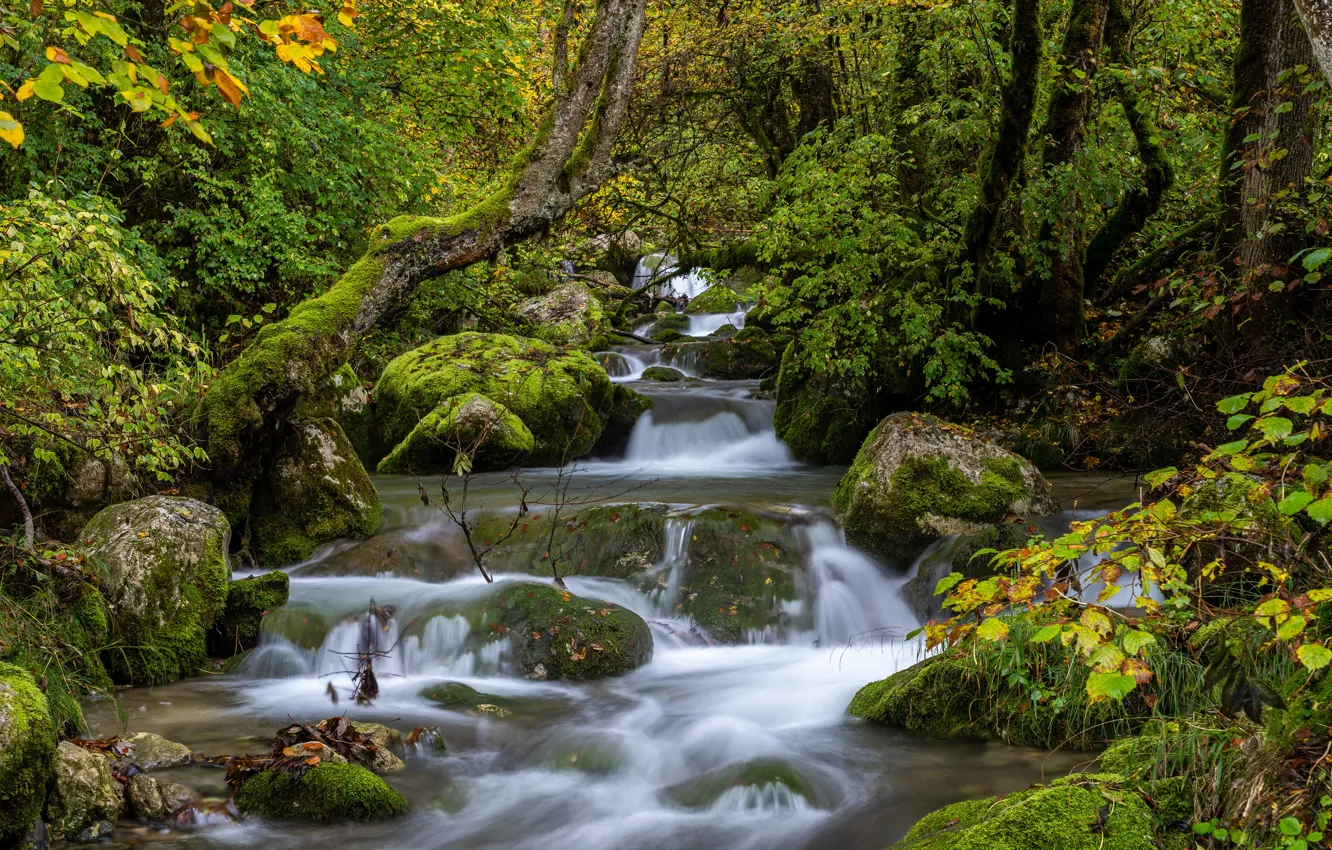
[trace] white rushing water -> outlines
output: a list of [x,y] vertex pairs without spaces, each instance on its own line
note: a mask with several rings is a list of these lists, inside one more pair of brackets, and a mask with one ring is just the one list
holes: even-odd
[[633,287],[636,291],[651,286],[658,298],[673,295],[687,297],[691,299],[703,293],[711,284],[701,269],[680,270],[676,256],[663,253],[655,253],[641,258],[635,271]]

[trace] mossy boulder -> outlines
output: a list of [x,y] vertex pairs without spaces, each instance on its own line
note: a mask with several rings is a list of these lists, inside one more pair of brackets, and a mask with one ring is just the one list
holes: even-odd
[[606,371],[582,351],[562,351],[543,341],[496,334],[466,333],[438,339],[394,359],[385,369],[375,389],[376,419],[385,453],[406,438],[422,418],[447,399],[475,391],[505,407],[525,423],[535,443],[525,462],[530,465],[549,465],[581,457],[594,447],[612,410],[615,392]]
[[292,418],[299,419],[329,418],[338,422],[351,445],[366,467],[370,466],[377,442],[374,430],[374,411],[369,392],[350,365],[345,364],[323,381],[315,393],[302,397],[293,410]]
[[652,327],[658,330],[667,329],[679,331],[686,331],[692,324],[692,319],[688,315],[676,312],[672,309],[658,314]]
[[[669,507],[663,504],[633,503],[621,505],[599,505],[563,514],[558,518],[553,541],[550,537],[550,517],[545,514],[534,515],[514,529],[512,534],[491,550],[490,563],[497,572],[525,572],[545,577],[550,575],[550,564],[545,555],[548,543],[560,559],[557,565],[562,575],[580,575],[611,578],[629,578],[637,576],[660,560],[663,553],[665,529]],[[481,541],[497,541],[511,526],[511,516],[495,514],[480,519],[474,536]]]
[[654,328],[651,332],[648,337],[652,342],[666,344],[693,339],[680,331],[673,328]]
[[321,614],[299,605],[287,605],[270,612],[262,621],[261,630],[262,634],[279,636],[291,644],[306,649],[318,649],[322,644],[330,629],[328,622]]
[[647,663],[652,655],[652,637],[646,623],[638,615],[612,604],[578,597],[556,587],[524,583],[510,586],[499,592],[497,602],[501,610],[496,635],[508,636],[518,671],[529,678],[544,680],[568,679],[585,680],[627,673]]
[[46,698],[27,672],[10,664],[0,663],[0,847],[17,847],[41,816],[57,747],[55,726],[50,715]]
[[854,458],[877,421],[876,413],[876,393],[866,379],[837,377],[814,374],[799,361],[795,344],[791,342],[783,353],[776,383],[776,406],[773,423],[778,436],[789,446],[795,458],[804,462],[826,464],[848,464]]
[[319,764],[298,775],[286,772],[264,771],[246,780],[236,791],[235,804],[242,815],[282,820],[299,820],[323,823],[346,821],[377,821],[405,815],[409,809],[407,801],[372,771],[357,764]]
[[109,674],[118,682],[138,684],[163,684],[199,672],[206,657],[206,634],[225,608],[230,578],[228,555],[231,528],[220,510],[196,500],[167,496],[154,496],[110,506],[93,518],[80,534],[88,559],[105,564],[104,590],[112,616],[111,637],[117,645],[102,654]]
[[376,490],[338,423],[330,419],[290,421],[250,506],[251,550],[258,562],[265,567],[280,567],[307,559],[325,544],[341,538],[367,539],[380,529],[383,510]]
[[57,834],[72,838],[103,822],[114,822],[119,816],[124,806],[123,791],[112,774],[110,760],[105,756],[66,741],[60,743],[56,749],[50,797],[47,801],[46,818]]
[[421,690],[421,696],[441,706],[448,708],[476,709],[482,706],[493,706],[506,709],[514,702],[508,698],[483,692],[459,682],[443,682]]
[[216,657],[228,657],[257,646],[262,621],[265,615],[282,607],[288,602],[290,582],[289,576],[280,570],[273,570],[266,573],[230,582],[224,611],[214,624],[208,635],[208,651]]
[[677,382],[685,379],[686,377],[683,373],[676,369],[670,367],[660,366],[651,366],[644,370],[641,379],[660,382]]
[[[738,329],[732,324],[724,324],[708,336],[709,339],[717,340],[722,339],[733,339],[737,334]],[[757,337],[750,335],[746,340],[756,339]]]
[[769,337],[752,337],[745,339],[712,339],[696,342],[679,342],[666,345],[662,353],[662,360],[674,362],[692,362],[695,372],[701,377],[728,380],[760,379],[771,373],[775,373],[780,365],[780,352]]
[[673,802],[691,809],[706,809],[711,807],[725,794],[733,788],[745,788],[762,789],[770,787],[782,787],[795,796],[803,798],[813,806],[822,801],[811,783],[790,764],[779,759],[758,759],[722,766],[668,788],[665,793]]
[[517,307],[518,316],[529,325],[531,336],[555,345],[589,349],[601,346],[605,339],[606,316],[600,303],[584,283],[571,282],[557,288],[548,294],[523,301]]
[[500,403],[474,392],[447,399],[425,416],[377,467],[380,474],[433,473],[455,470],[460,455],[469,458],[472,471],[502,470],[519,462],[532,451],[535,439],[522,420]]
[[735,293],[724,284],[715,284],[692,299],[684,310],[689,314],[723,313],[735,312],[739,306],[739,302]]
[[1032,517],[1056,513],[1059,507],[1050,486],[1031,463],[965,429],[924,414],[902,413],[885,418],[870,434],[834,494],[834,504],[842,514],[848,542],[896,560],[909,562],[926,544],[946,533],[975,533],[1012,515]]
[[932,813],[920,821],[891,850],[1036,850],[1041,847],[1063,850],[1154,850],[1157,846],[1157,826],[1151,810],[1141,795],[1122,786],[1117,776],[1076,774],[1043,786],[1037,786],[1005,796],[956,803]]

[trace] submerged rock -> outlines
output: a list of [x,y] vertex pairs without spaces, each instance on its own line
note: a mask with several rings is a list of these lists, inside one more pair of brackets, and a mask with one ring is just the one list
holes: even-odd
[[685,308],[686,312],[692,314],[715,313],[728,313],[735,312],[739,306],[738,298],[732,290],[723,284],[715,284],[693,298]]
[[259,773],[246,780],[236,791],[235,804],[242,815],[317,822],[358,821],[376,821],[404,815],[410,810],[407,801],[368,768],[349,763],[327,764],[320,763],[299,775],[269,770]]
[[143,774],[138,774],[130,778],[125,792],[130,809],[137,819],[147,822],[152,821],[160,822],[169,820],[179,811],[200,801],[199,795],[185,786],[175,782],[165,781]]
[[262,622],[261,631],[266,634],[277,635],[296,646],[308,650],[319,649],[331,628],[323,615],[311,609],[296,605],[287,605],[271,612]]
[[53,770],[54,778],[47,804],[46,818],[57,834],[75,838],[90,827],[96,829],[102,821],[113,822],[119,817],[123,804],[123,791],[112,775],[109,759],[99,753],[92,752],[67,741],[58,745]]
[[532,335],[536,338],[555,345],[579,348],[596,348],[603,342],[605,335],[605,314],[600,303],[584,283],[572,282],[561,286],[546,295],[525,300],[518,305],[517,314],[530,325]]
[[504,469],[524,459],[533,449],[535,439],[524,423],[505,406],[478,393],[467,393],[447,399],[425,416],[377,467],[379,474],[397,474],[456,470],[459,455],[469,458],[472,470]]
[[444,707],[476,709],[482,706],[490,706],[505,708],[511,703],[508,698],[482,692],[462,683],[456,682],[443,682],[420,691],[422,696]]
[[725,765],[668,788],[665,793],[673,801],[688,808],[703,809],[710,808],[725,794],[734,789],[783,789],[791,795],[802,799],[811,805],[815,805],[817,796],[811,784],[791,764],[778,759],[758,759],[752,761]]
[[1062,850],[1150,850],[1159,846],[1152,811],[1139,793],[1121,787],[1118,776],[1076,774],[1043,786],[1037,786],[1005,796],[956,803],[925,816],[892,850],[1020,850],[1024,848],[1058,848]]
[[16,846],[27,836],[34,823],[40,821],[48,783],[57,748],[56,733],[49,712],[46,698],[27,672],[10,664],[0,663],[0,847]]
[[677,382],[685,379],[686,377],[683,373],[676,369],[670,367],[660,366],[651,366],[644,370],[642,374],[642,379],[661,382]]
[[870,434],[834,494],[834,503],[843,516],[848,542],[900,561],[908,561],[932,540],[948,533],[980,531],[1011,516],[1045,516],[1059,511],[1050,486],[1030,462],[975,435],[971,430],[923,414],[899,413],[884,419]]
[[600,438],[593,451],[599,456],[622,455],[636,423],[642,414],[653,408],[652,399],[631,389],[626,385],[618,383],[614,385],[611,410]]
[[154,496],[110,506],[94,517],[80,534],[88,557],[107,565],[104,587],[112,615],[112,639],[119,645],[103,654],[108,671],[116,681],[137,684],[162,684],[198,673],[206,659],[206,635],[225,605],[231,571],[227,558],[231,528],[220,510],[196,500],[165,496]]
[[285,566],[308,558],[321,546],[339,538],[366,538],[377,532],[382,522],[382,509],[378,494],[340,426],[332,419],[291,421],[279,443],[267,474],[256,491],[250,510],[252,538],[250,547],[260,564],[269,567]]
[[208,651],[216,657],[226,657],[246,651],[257,645],[262,621],[265,615],[282,607],[288,602],[290,581],[289,576],[280,570],[273,570],[267,573],[229,582],[225,609],[213,626],[208,638]]
[[499,592],[497,602],[501,609],[496,636],[507,635],[520,673],[530,678],[544,680],[567,679],[593,679],[627,673],[648,662],[652,655],[652,637],[646,623],[638,615],[612,604],[582,598],[548,585],[516,584]]
[[606,371],[582,351],[562,351],[543,341],[495,334],[465,333],[438,339],[396,358],[386,367],[376,387],[376,417],[385,454],[409,436],[423,417],[445,400],[474,391],[505,407],[522,421],[533,436],[533,448],[524,462],[528,465],[549,465],[586,455],[596,443],[612,411],[616,393]]
[[128,752],[116,759],[118,772],[124,775],[131,764],[145,771],[157,770],[189,764],[192,759],[192,751],[184,745],[170,741],[157,734],[149,732],[139,732],[120,740],[128,747]]

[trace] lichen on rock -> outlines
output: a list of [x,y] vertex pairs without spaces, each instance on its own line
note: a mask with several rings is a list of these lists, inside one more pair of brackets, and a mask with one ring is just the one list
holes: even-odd
[[109,759],[104,755],[88,750],[67,741],[59,743],[53,767],[54,779],[47,805],[46,818],[57,834],[72,837],[103,821],[114,822],[119,816],[123,807],[123,792],[112,773]]
[[198,673],[206,657],[206,634],[225,606],[230,575],[228,556],[231,529],[220,510],[196,500],[165,496],[152,496],[107,507],[91,520],[80,535],[89,560],[105,565],[104,588],[112,616],[112,637],[116,644],[102,654],[108,671],[116,681],[137,684],[161,684]]
[[338,423],[330,419],[308,419],[289,422],[251,504],[251,550],[258,562],[265,567],[281,567],[309,558],[320,546],[341,538],[366,538],[378,531],[382,521],[382,509],[377,491]]
[[899,413],[884,419],[868,436],[832,499],[843,517],[848,542],[893,559],[909,562],[926,544],[944,534],[979,531],[1010,516],[1043,516],[1057,512],[1058,504],[1048,483],[1031,463],[965,429],[925,414]]

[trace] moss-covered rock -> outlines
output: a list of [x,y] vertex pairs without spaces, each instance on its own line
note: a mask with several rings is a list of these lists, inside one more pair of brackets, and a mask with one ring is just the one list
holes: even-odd
[[266,573],[230,582],[224,611],[214,624],[208,635],[208,650],[214,657],[227,657],[253,648],[258,642],[263,616],[282,607],[288,602],[290,581],[289,576],[280,570],[273,570]]
[[375,389],[377,421],[383,447],[392,448],[408,436],[423,417],[447,399],[475,391],[504,406],[524,422],[534,439],[534,446],[525,463],[532,465],[552,464],[581,457],[594,447],[610,414],[614,397],[613,386],[605,371],[585,352],[560,350],[542,341],[495,334],[465,333],[438,339],[393,360],[385,369]]
[[310,609],[296,605],[286,605],[269,613],[261,622],[261,632],[266,635],[276,635],[296,646],[306,649],[318,649],[322,644],[330,629],[328,622],[322,615]]
[[56,733],[45,697],[27,672],[12,665],[0,663],[0,847],[18,846],[41,816],[47,792],[47,784],[57,748]]
[[624,452],[633,429],[639,418],[654,406],[651,398],[637,392],[623,384],[614,384],[611,409],[600,438],[594,448],[594,453],[600,456],[618,456]]
[[506,635],[509,639],[515,661],[521,674],[533,679],[593,679],[627,673],[648,662],[652,654],[652,637],[646,623],[638,615],[612,604],[578,597],[557,588],[545,585],[515,584],[500,591],[497,601],[501,611],[495,636]]
[[528,325],[530,336],[555,345],[589,349],[601,346],[605,340],[606,318],[601,304],[584,283],[571,282],[557,288],[548,294],[523,301],[517,307],[518,316]]
[[665,344],[674,343],[679,341],[693,339],[677,329],[664,327],[656,327],[650,333],[648,337],[652,342]]
[[81,535],[88,558],[105,565],[104,587],[112,615],[112,637],[117,645],[103,653],[107,669],[116,681],[137,684],[161,684],[198,673],[206,657],[206,634],[225,607],[230,576],[227,555],[231,530],[220,510],[196,500],[164,496],[153,496],[104,508],[84,529]]
[[692,324],[692,319],[687,315],[683,313],[677,313],[672,309],[657,314],[653,327],[658,330],[665,329],[680,331],[686,331]]
[[843,516],[847,539],[853,544],[901,561],[908,561],[932,540],[946,533],[979,531],[1010,516],[1044,516],[1059,510],[1049,484],[1029,462],[963,428],[923,414],[903,413],[887,417],[870,434],[834,494],[834,503]]
[[508,698],[478,691],[470,686],[457,682],[443,682],[421,690],[421,696],[446,708],[474,709],[483,706],[494,706],[507,709],[513,701]]
[[469,458],[473,472],[504,469],[520,461],[532,451],[535,439],[524,423],[503,405],[477,393],[467,393],[447,399],[425,416],[409,434],[377,466],[379,474],[434,473],[455,470],[460,455]]
[[783,353],[776,385],[777,403],[774,415],[774,427],[778,435],[790,448],[795,459],[810,463],[843,464],[852,462],[876,422],[875,392],[865,379],[832,377],[813,374],[798,361],[794,342]]
[[686,377],[683,373],[676,369],[670,367],[660,366],[651,366],[644,370],[641,379],[660,382],[677,382],[685,379]]
[[1155,850],[1157,827],[1152,812],[1141,795],[1123,787],[1116,776],[1076,774],[1043,786],[1037,786],[1005,796],[956,803],[925,816],[892,850],[1033,850],[1056,847],[1060,850]]
[[355,764],[319,764],[299,775],[273,771],[261,772],[245,781],[235,793],[235,802],[242,815],[280,819],[319,822],[356,821],[377,821],[405,815],[409,808],[406,800],[369,769]]
[[665,793],[675,803],[689,808],[705,809],[714,805],[717,800],[733,788],[763,789],[769,787],[780,787],[814,805],[821,803],[811,784],[790,763],[777,759],[758,759],[723,766],[668,788]]
[[[729,323],[722,325],[715,331],[708,336],[709,339],[717,340],[724,339],[731,339],[736,337],[738,329],[733,325]],[[746,340],[758,339],[758,337],[751,335]]]
[[102,754],[93,752],[66,741],[57,746],[53,768],[54,779],[47,803],[46,818],[57,834],[72,838],[100,822],[115,822],[123,808],[123,792],[112,773],[109,759]]
[[780,352],[770,337],[750,337],[746,339],[712,339],[696,342],[679,342],[666,345],[662,353],[662,360],[673,362],[692,362],[695,372],[702,377],[726,380],[760,379],[771,373],[775,373],[780,365]]
[[[631,578],[641,574],[662,558],[668,505],[647,503],[633,503],[622,505],[600,505],[560,515],[552,542],[548,514],[534,515],[514,529],[512,534],[492,548],[489,563],[496,572],[525,572],[543,576],[550,576],[550,563],[546,556],[548,542],[559,559],[557,566],[562,575],[581,575],[612,578]],[[512,523],[509,515],[497,514],[481,518],[474,535],[481,541],[498,541]]]
[[323,381],[315,393],[302,397],[293,410],[292,418],[299,419],[329,418],[338,422],[348,440],[367,469],[374,463],[377,443],[374,420],[374,410],[369,393],[359,377],[349,364],[345,364]]
[[735,312],[739,306],[738,298],[732,290],[723,284],[715,284],[691,300],[684,310],[688,313],[694,314]]
[[263,567],[279,567],[306,560],[325,544],[341,538],[366,538],[378,531],[382,521],[382,507],[373,484],[338,423],[330,419],[291,421],[276,449],[268,471],[257,488],[250,508],[252,554]]

